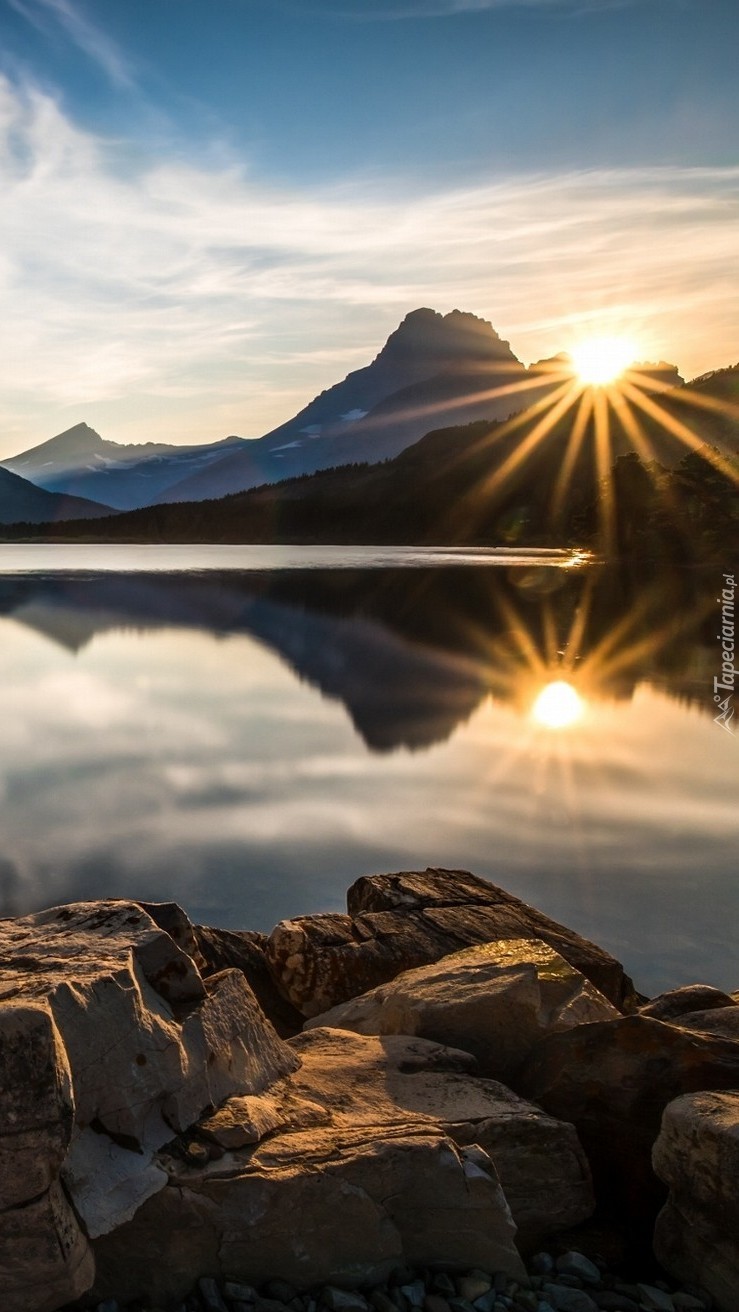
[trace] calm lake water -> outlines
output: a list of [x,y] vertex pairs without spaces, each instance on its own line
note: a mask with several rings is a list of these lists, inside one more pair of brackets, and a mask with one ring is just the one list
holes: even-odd
[[470,869],[504,886],[614,951],[645,992],[697,980],[739,988],[735,859],[739,739],[714,724],[713,677],[718,670],[717,618],[721,572],[585,563],[554,553],[348,548],[19,546],[0,546],[0,915],[11,915],[70,900],[110,895],[178,900],[196,921],[231,927],[269,929],[282,916],[343,908],[346,887],[358,874],[439,865]]

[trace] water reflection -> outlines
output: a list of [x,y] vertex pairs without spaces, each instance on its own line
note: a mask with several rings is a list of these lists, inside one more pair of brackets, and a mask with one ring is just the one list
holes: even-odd
[[[634,572],[605,565],[564,571],[530,564],[516,569],[484,568],[283,571],[270,573],[6,575],[0,578],[0,915],[101,894],[179,900],[202,922],[267,929],[284,915],[342,907],[346,885],[360,873],[438,864],[473,868],[617,952],[645,990],[701,977],[734,989],[736,892],[733,874],[735,742],[713,725],[712,680],[716,668],[715,581],[696,572]],[[582,700],[582,715],[557,731],[531,718],[538,696],[557,682],[566,684]]]
[[647,578],[624,566],[587,566],[566,570],[539,565],[499,570],[460,568],[290,571],[267,573],[60,575],[0,577],[0,611],[73,652],[81,652],[96,636],[109,631],[197,630],[218,636],[249,635],[277,654],[303,680],[344,704],[358,732],[371,750],[422,749],[446,739],[489,695],[544,724],[574,724],[587,702],[630,698],[643,681],[705,712],[713,710],[710,692],[716,655],[713,627],[713,583],[699,573],[656,567]]

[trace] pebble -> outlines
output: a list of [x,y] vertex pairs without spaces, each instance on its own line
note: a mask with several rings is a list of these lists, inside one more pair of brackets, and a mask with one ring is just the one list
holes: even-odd
[[219,1288],[218,1282],[214,1278],[204,1277],[198,1281],[198,1288],[207,1312],[230,1312],[222,1297]]
[[[454,1273],[396,1267],[386,1283],[354,1290],[328,1285],[301,1292],[289,1281],[277,1276],[257,1288],[245,1282],[202,1277],[175,1312],[712,1312],[713,1300],[694,1286],[673,1290],[663,1278],[633,1284],[607,1272],[584,1254],[572,1250],[557,1256],[544,1250],[529,1258],[526,1274],[514,1279],[502,1272],[488,1272],[477,1268]],[[94,1312],[163,1312],[159,1307],[142,1300],[128,1306],[111,1297],[97,1304]],[[69,1304],[64,1312],[84,1312],[79,1304]]]
[[641,1305],[649,1312],[675,1312],[673,1300],[669,1294],[657,1286],[638,1283],[637,1288],[639,1292]]
[[601,1283],[601,1273],[598,1267],[592,1261],[582,1254],[576,1251],[569,1251],[558,1258],[556,1262],[556,1269],[561,1274],[578,1278],[589,1285],[597,1285]]

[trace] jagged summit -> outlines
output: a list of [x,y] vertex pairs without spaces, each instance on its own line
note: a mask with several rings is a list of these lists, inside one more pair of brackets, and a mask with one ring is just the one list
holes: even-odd
[[508,342],[501,339],[490,322],[473,314],[455,309],[445,315],[424,307],[410,312],[388,339],[373,363],[392,357],[425,355],[429,359],[452,362],[467,361],[504,361],[519,363],[511,350]]

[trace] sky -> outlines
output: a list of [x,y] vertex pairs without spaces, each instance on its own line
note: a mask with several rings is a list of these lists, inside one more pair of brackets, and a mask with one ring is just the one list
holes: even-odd
[[371,360],[406,313],[420,306],[471,311],[488,320],[525,363],[551,355],[590,333],[629,333],[644,359],[667,359],[687,378],[739,360],[739,98],[736,93],[739,7],[733,0],[124,0],[0,0],[0,457],[15,454],[83,420],[113,441],[194,443],[261,434],[289,418],[317,393]]

